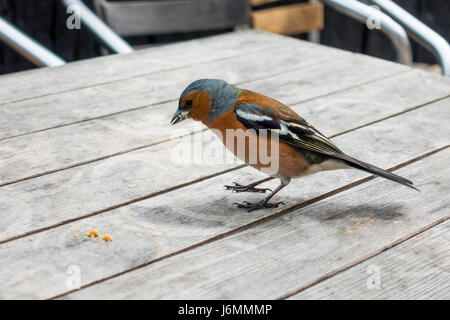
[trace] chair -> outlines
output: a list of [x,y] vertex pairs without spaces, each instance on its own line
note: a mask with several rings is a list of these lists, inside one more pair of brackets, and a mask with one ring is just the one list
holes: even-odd
[[140,36],[147,35],[181,33],[227,29],[242,25],[248,25],[250,16],[250,5],[248,0],[179,0],[163,1],[159,0],[153,1],[120,1],[94,0],[97,12],[110,27],[118,34],[122,36]]
[[[309,32],[310,36],[315,32],[314,41],[318,43],[318,32],[323,29],[324,21],[324,13],[323,4],[317,1],[309,0],[309,3],[286,4],[278,0],[249,0],[253,8],[252,17],[252,28],[285,35],[291,35]],[[264,7],[270,4],[269,8]]]

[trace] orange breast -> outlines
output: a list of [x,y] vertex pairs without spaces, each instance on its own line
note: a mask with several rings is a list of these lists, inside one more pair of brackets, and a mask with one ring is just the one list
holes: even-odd
[[306,160],[293,146],[286,143],[278,141],[264,135],[257,135],[254,130],[249,130],[236,119],[233,109],[229,111],[210,122],[204,122],[221,140],[226,147],[237,157],[251,166],[270,176],[291,178],[301,176],[309,166]]

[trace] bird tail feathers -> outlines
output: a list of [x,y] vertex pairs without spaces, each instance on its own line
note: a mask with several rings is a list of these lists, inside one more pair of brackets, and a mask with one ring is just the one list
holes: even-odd
[[341,160],[349,166],[358,169],[362,170],[366,172],[371,173],[401,184],[420,192],[421,191],[413,186],[413,182],[407,179],[380,168],[356,159],[344,154],[337,154],[333,156]]

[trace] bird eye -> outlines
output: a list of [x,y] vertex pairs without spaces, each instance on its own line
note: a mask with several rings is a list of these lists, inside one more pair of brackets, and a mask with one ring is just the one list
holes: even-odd
[[185,106],[187,107],[191,107],[193,102],[192,99],[187,100],[185,102]]

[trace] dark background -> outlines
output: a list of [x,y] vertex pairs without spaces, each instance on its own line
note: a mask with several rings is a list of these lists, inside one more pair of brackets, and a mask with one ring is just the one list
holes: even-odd
[[[81,30],[67,30],[66,25],[66,20],[68,16],[65,9],[58,0],[0,0],[0,15],[4,18],[67,61],[73,61],[101,55],[101,46],[98,42],[84,26]],[[395,60],[395,52],[388,38],[378,30],[370,30],[363,24],[345,16],[328,7],[325,7],[325,26],[321,33],[321,43],[348,50],[364,53],[391,60]],[[417,17],[426,24],[450,41],[450,0],[396,0],[397,3]],[[3,43],[0,43],[0,74],[8,73],[30,69],[35,67]],[[153,36],[127,39],[131,44],[154,43],[176,40],[187,39],[197,36],[209,35],[211,32],[198,34],[185,34],[170,36]],[[411,40],[413,48],[414,61],[435,64],[436,62],[432,55]],[[286,4],[304,1],[298,0],[284,0]],[[92,6],[92,0],[84,0],[87,5]],[[305,38],[305,35],[299,35],[298,38]]]

